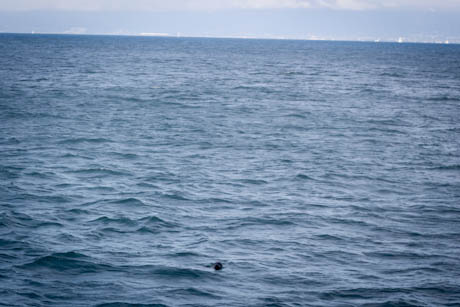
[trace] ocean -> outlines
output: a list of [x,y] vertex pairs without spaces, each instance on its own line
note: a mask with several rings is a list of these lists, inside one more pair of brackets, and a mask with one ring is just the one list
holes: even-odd
[[[460,45],[200,38],[0,34],[0,306],[460,306]],[[223,270],[215,271],[211,264],[221,261]]]

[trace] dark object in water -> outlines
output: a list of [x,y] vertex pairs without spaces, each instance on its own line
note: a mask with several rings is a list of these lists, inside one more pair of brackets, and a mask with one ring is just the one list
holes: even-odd
[[214,267],[215,270],[222,270],[223,268],[223,267],[222,263],[218,262],[216,262],[213,267]]

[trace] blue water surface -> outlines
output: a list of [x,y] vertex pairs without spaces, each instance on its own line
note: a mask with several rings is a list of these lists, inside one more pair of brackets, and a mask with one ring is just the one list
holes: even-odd
[[[144,37],[33,35],[0,34],[0,306],[126,306],[138,304],[169,306],[460,306],[460,45],[451,45]],[[214,271],[210,265],[216,261],[223,262],[224,270]]]

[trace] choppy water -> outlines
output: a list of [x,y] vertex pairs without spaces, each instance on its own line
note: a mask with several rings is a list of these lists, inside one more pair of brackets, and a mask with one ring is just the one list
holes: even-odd
[[[0,44],[0,306],[110,306],[134,304],[156,304],[166,306],[460,306],[460,45],[391,44],[257,40],[16,35],[2,34]],[[208,265],[221,260],[225,269],[216,272]]]

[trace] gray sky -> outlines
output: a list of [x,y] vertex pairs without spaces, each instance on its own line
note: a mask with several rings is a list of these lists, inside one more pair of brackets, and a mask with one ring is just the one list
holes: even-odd
[[230,36],[343,39],[360,40],[396,40],[400,37],[408,41],[445,41],[460,42],[460,0],[166,0],[0,0],[0,32],[86,33],[91,34],[120,34],[167,33],[172,35],[199,36]]

